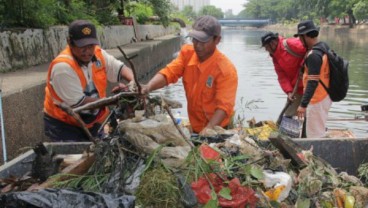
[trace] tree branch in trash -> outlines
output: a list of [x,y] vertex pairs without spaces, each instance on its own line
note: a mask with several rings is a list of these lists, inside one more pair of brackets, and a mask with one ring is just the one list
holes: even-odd
[[82,106],[74,108],[73,111],[76,113],[78,113],[85,110],[89,110],[96,109],[110,105],[116,104],[120,98],[134,95],[138,95],[138,93],[136,92],[121,92],[117,94],[109,97],[99,99],[99,100],[92,102],[86,104]]
[[77,113],[69,106],[65,103],[54,100],[55,105],[57,106],[69,115],[73,117],[77,121],[84,132],[90,141],[96,144],[96,140],[92,135],[86,126],[86,125]]

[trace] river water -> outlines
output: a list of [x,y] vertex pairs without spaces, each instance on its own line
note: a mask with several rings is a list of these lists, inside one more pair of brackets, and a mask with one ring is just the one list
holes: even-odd
[[[248,120],[254,118],[258,121],[267,120],[271,120],[276,121],[286,101],[286,96],[281,89],[278,83],[271,59],[266,51],[260,47],[260,38],[264,31],[252,30],[233,30],[223,29],[222,39],[218,47],[234,64],[238,71],[239,82],[236,101],[236,109],[237,117],[244,120]],[[349,75],[350,81],[350,88],[347,96],[342,102],[334,102],[330,110],[329,115],[329,119],[339,119],[339,121],[328,121],[328,128],[351,129],[357,137],[368,137],[368,121],[348,121],[344,119],[349,119],[353,120],[357,116],[363,115],[360,105],[368,103],[368,60],[366,54],[368,54],[368,39],[362,36],[346,38],[340,34],[325,36],[322,33],[320,40],[327,42],[335,51],[350,61]],[[181,81],[162,90],[160,92],[183,103],[183,108],[176,111],[181,113],[182,116],[187,116],[185,94]],[[293,34],[283,34],[290,37]]]

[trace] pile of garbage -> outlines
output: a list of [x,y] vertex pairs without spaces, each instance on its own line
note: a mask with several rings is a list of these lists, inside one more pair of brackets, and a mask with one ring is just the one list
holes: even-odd
[[289,158],[282,154],[279,149],[265,138],[258,139],[253,131],[241,129],[225,130],[219,127],[215,129],[215,134],[207,137],[196,136],[192,138],[188,129],[176,123],[167,115],[159,114],[148,118],[141,116],[121,121],[118,126],[119,136],[102,140],[89,150],[95,154],[95,161],[86,174],[82,175],[53,175],[53,179],[57,178],[61,180],[54,180],[53,187],[36,192],[13,192],[0,194],[0,204],[5,204],[9,207],[31,206],[40,207],[65,207],[69,206],[88,207],[94,206],[103,207],[189,207],[294,207],[302,208],[317,207],[366,207],[368,203],[368,187],[358,178],[343,172],[339,173],[327,163],[313,155],[313,150],[304,150],[290,140],[267,127],[266,132],[281,141],[293,147],[297,157],[297,162],[294,157]]

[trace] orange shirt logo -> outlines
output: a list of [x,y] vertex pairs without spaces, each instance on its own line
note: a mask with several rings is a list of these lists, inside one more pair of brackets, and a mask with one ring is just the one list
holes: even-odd
[[206,83],[206,86],[210,88],[212,88],[213,82],[213,77],[212,76],[208,76]]

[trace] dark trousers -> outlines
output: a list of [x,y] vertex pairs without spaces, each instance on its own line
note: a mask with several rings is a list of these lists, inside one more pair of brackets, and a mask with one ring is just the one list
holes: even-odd
[[[83,130],[82,128],[68,124],[54,118],[53,118],[46,114],[44,114],[44,127],[45,135],[55,142],[66,142],[70,141],[77,142],[83,142],[90,141],[86,134]],[[100,124],[96,124],[91,128],[89,130],[93,137],[98,137],[98,131],[101,125]]]

